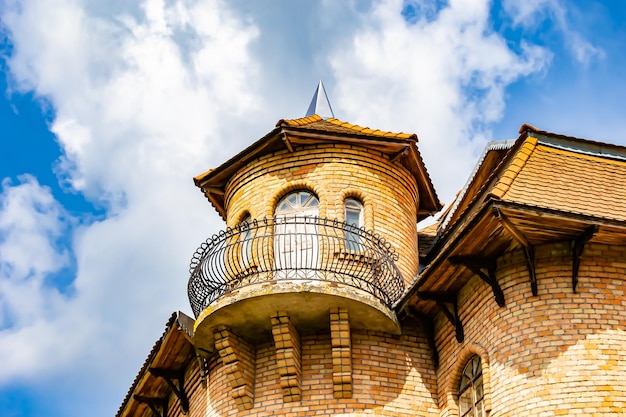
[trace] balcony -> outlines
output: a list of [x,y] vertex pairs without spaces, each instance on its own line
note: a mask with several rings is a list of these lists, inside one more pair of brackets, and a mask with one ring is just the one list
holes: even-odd
[[394,262],[398,256],[386,241],[374,233],[335,220],[313,217],[282,217],[259,220],[222,231],[201,245],[192,258],[190,269],[191,275],[188,286],[188,293],[191,306],[196,317],[208,306],[223,295],[243,286],[279,280],[312,280],[343,284],[368,292],[389,307],[400,297],[404,290],[404,281]]

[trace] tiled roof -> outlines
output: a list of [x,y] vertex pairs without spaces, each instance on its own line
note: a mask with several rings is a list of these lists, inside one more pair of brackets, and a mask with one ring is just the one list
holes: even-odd
[[626,181],[626,161],[582,153],[571,150],[554,147],[538,142],[536,138],[529,137],[492,191],[492,195],[504,201],[536,207],[555,209],[561,211],[621,221],[626,221]]
[[278,127],[301,127],[309,129],[340,133],[357,134],[379,137],[414,140],[418,139],[416,134],[398,133],[376,130],[352,124],[334,118],[322,119],[318,114],[297,119],[280,119],[276,125]]

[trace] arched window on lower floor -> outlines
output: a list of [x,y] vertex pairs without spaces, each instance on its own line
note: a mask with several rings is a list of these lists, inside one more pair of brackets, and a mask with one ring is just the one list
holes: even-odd
[[483,376],[480,356],[476,355],[471,358],[463,370],[460,383],[458,396],[459,400],[460,417],[486,417],[484,402]]

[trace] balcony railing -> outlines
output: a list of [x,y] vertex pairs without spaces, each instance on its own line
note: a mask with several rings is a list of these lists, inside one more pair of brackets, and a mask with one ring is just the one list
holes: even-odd
[[220,232],[202,244],[193,256],[190,267],[191,276],[188,285],[188,294],[191,306],[196,316],[219,297],[235,289],[256,283],[284,280],[311,280],[339,283],[363,290],[373,295],[389,307],[404,292],[404,281],[394,262],[398,259],[390,244],[376,234],[339,221],[313,217],[277,217],[244,223]]

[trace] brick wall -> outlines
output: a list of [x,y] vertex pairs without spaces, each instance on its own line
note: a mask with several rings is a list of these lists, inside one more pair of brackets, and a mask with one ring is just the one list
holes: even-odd
[[520,251],[503,256],[498,263],[497,277],[504,292],[506,307],[498,307],[489,286],[475,277],[459,293],[459,313],[465,329],[465,341],[461,345],[455,340],[452,326],[442,317],[438,317],[436,339],[441,361],[438,371],[438,391],[443,416],[457,416],[456,394],[460,371],[471,354],[480,354],[491,381],[486,388],[492,409],[490,416],[530,415],[534,416],[573,415],[625,415],[626,409],[626,248],[592,244],[586,245],[580,268],[577,294],[572,292],[571,255],[569,243],[539,246],[536,250],[536,268],[538,283],[538,296],[533,297],[524,260]]
[[353,393],[352,398],[334,398],[333,377],[333,360],[330,334],[302,336],[302,364],[301,401],[284,402],[276,360],[276,350],[272,342],[259,343],[256,348],[255,404],[251,410],[239,411],[230,395],[230,389],[221,359],[215,356],[210,368],[207,417],[231,415],[246,416],[294,416],[333,415],[438,416],[436,378],[427,344],[421,335],[409,331],[403,336],[391,336],[383,333],[352,331],[352,373]]
[[410,282],[417,272],[417,234],[415,225],[418,205],[418,194],[416,182],[409,172],[399,164],[392,164],[382,153],[355,146],[337,145],[308,146],[291,153],[284,151],[268,154],[253,161],[236,173],[226,187],[225,202],[228,226],[232,226],[241,221],[247,212],[254,219],[273,217],[277,202],[290,191],[298,189],[307,189],[314,192],[320,200],[319,217],[344,220],[343,204],[346,197],[359,197],[364,205],[364,221],[366,229],[375,231],[389,241],[401,257],[397,265],[406,281]]

